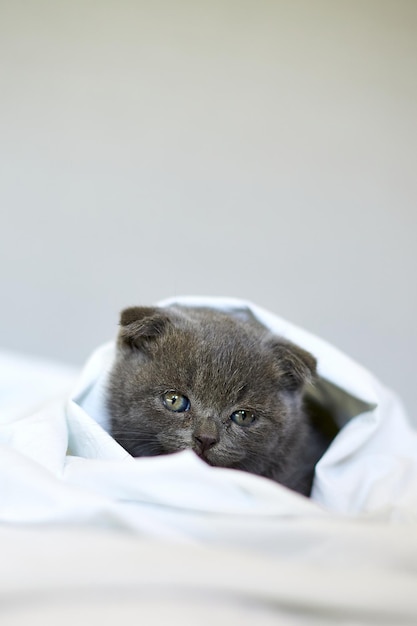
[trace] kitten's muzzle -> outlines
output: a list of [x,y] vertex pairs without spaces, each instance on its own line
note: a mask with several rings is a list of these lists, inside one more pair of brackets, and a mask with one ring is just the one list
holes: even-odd
[[196,452],[199,454],[204,454],[208,450],[214,446],[218,441],[218,437],[207,433],[199,433],[198,435],[194,435],[194,439],[196,446]]
[[204,457],[206,452],[212,448],[219,440],[219,433],[217,425],[213,418],[202,418],[196,425],[193,435],[193,441],[195,452],[200,456]]

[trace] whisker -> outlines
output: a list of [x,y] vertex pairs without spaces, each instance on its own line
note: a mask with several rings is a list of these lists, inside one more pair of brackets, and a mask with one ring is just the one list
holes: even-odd
[[136,430],[126,430],[122,431],[112,431],[109,433],[113,436],[119,436],[128,435],[135,436],[143,438],[151,439],[155,438],[155,434],[144,433],[140,431]]

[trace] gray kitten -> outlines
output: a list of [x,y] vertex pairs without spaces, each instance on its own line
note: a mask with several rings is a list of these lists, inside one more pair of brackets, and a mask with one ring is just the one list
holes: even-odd
[[249,314],[239,318],[209,308],[174,307],[165,308],[135,307],[122,311],[117,348],[117,357],[110,376],[107,401],[112,436],[133,456],[151,456],[191,449],[209,465],[242,470],[269,478],[306,495],[310,492],[315,463],[324,451],[322,442],[311,425],[303,408],[303,389],[315,378],[316,360],[312,355],[299,347],[272,334]]

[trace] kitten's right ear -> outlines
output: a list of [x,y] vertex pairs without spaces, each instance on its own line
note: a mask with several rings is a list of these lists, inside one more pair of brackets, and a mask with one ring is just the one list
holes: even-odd
[[287,340],[280,338],[274,338],[271,344],[279,369],[281,383],[284,389],[294,392],[301,389],[308,383],[313,382],[317,375],[317,362],[315,357],[307,351]]
[[169,316],[164,310],[154,307],[132,307],[122,311],[120,319],[120,324],[121,328],[118,337],[118,346],[125,349],[134,350],[145,351],[150,342],[162,334],[166,329],[167,325],[171,323]]

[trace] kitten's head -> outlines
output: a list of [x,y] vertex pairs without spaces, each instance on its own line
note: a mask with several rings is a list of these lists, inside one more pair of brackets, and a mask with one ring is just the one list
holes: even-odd
[[300,348],[273,335],[254,319],[242,320],[214,310],[173,307],[167,308],[134,307],[123,311],[118,342],[118,354],[110,376],[108,399],[112,435],[134,456],[150,456],[192,449],[210,465],[235,468],[270,477],[285,483],[285,477],[297,461],[305,433],[305,421],[302,409],[302,392],[305,384],[313,378],[316,364],[314,357]]

